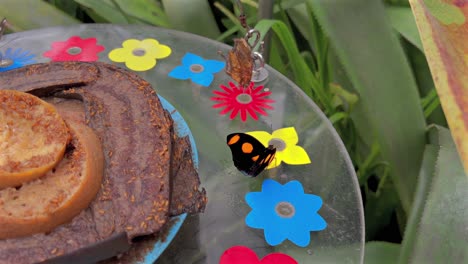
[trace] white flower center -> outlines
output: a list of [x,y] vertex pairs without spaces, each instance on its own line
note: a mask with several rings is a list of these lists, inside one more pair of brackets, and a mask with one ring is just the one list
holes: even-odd
[[67,49],[67,53],[71,55],[77,55],[81,53],[82,51],[83,50],[79,47],[69,47],[71,48]]
[[252,102],[253,100],[251,95],[244,93],[239,94],[236,98],[236,101],[241,104],[248,104]]
[[203,65],[197,64],[193,64],[191,65],[190,66],[190,71],[194,73],[199,73],[204,71],[204,69]]
[[13,60],[9,59],[0,59],[0,68],[5,67],[5,68],[13,64]]
[[283,151],[286,147],[286,143],[281,139],[277,138],[272,138],[268,143],[269,147],[271,145],[279,151]]
[[278,203],[275,208],[276,213],[281,217],[286,218],[292,218],[295,214],[295,208],[291,203],[282,201]]
[[132,50],[132,54],[136,56],[143,56],[147,53],[146,52],[144,49],[140,48],[136,48]]

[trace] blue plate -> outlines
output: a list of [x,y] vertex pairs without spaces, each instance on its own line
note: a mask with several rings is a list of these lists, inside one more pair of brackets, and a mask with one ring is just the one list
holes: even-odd
[[[171,218],[172,224],[164,240],[160,240],[156,241],[152,250],[146,254],[144,260],[138,263],[150,264],[154,263],[157,259],[164,251],[169,245],[179,230],[186,218],[187,214],[184,214]],[[192,152],[192,158],[195,168],[198,169],[198,155],[194,139],[190,130],[187,124],[183,118],[177,110],[165,99],[162,96],[158,95],[164,109],[171,113],[171,116],[174,121],[175,129],[178,137],[183,137],[188,136],[191,144]]]

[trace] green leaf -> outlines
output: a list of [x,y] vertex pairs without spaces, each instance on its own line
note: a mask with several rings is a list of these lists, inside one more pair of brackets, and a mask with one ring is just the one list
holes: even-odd
[[409,4],[408,0],[385,0],[384,2],[387,4],[398,6],[409,6]]
[[157,2],[153,0],[136,0],[132,1],[118,0],[103,0],[99,1],[87,0],[73,0],[87,8],[87,13],[99,23],[106,22],[122,24],[149,24],[159,26],[170,27],[167,17]]
[[[245,29],[239,24],[235,24],[220,35],[215,39],[218,41],[225,41],[225,39],[234,34],[240,31],[245,31]],[[255,20],[255,18],[247,18],[247,24],[250,24],[254,22]],[[231,22],[230,20],[227,21]]]
[[424,110],[436,97],[437,99],[437,93],[435,89],[431,90],[426,96],[421,99],[421,104]]
[[222,12],[227,19],[221,22],[227,27],[230,27],[232,24],[237,25],[240,29],[242,26],[238,16],[235,15],[233,11],[230,10],[225,6],[218,2],[215,2],[213,5],[220,11]]
[[[306,39],[309,44],[314,42],[314,37],[311,30],[310,26],[311,24],[310,17],[307,11],[307,7],[305,3],[302,4],[298,5],[297,5],[287,10],[289,17],[303,37]],[[310,47],[313,48],[313,46]]]
[[359,99],[357,95],[348,91],[344,89],[338,84],[333,83],[329,85],[330,91],[330,93],[334,95],[333,96],[332,103],[335,108],[341,105],[346,112],[351,112],[355,105],[358,101]]
[[92,20],[96,23],[109,23],[108,19],[105,18],[96,13],[94,10],[90,9],[86,9],[86,11],[85,11],[88,16],[92,18]]
[[366,240],[372,240],[384,227],[389,225],[393,213],[395,209],[399,202],[393,186],[390,181],[386,181],[384,185],[379,188],[379,194],[371,192],[367,192],[365,209],[366,229]]
[[334,124],[342,120],[344,120],[348,118],[349,116],[349,114],[345,112],[336,112],[328,118],[332,124]]
[[[418,85],[419,91],[421,96],[425,96],[432,91],[435,91],[435,87],[426,57],[423,51],[417,48],[413,45],[405,42],[405,50],[408,58],[410,62]],[[447,127],[447,122],[441,106],[437,107],[431,116],[427,118],[427,123],[431,125],[433,123],[442,126]]]
[[289,16],[297,29],[303,36],[306,39],[310,49],[314,51],[315,62],[309,67],[312,68],[317,69],[317,77],[319,82],[319,86],[314,86],[314,90],[316,94],[316,97],[320,102],[323,109],[326,114],[330,114],[334,112],[334,108],[332,105],[332,100],[331,96],[327,90],[329,85],[332,69],[331,71],[329,60],[329,41],[320,28],[309,3],[303,3],[290,8],[288,11]]
[[263,37],[268,32],[271,27],[286,51],[293,74],[295,82],[305,93],[311,97],[313,92],[315,92],[321,102],[326,102],[325,95],[321,94],[317,88],[319,88],[319,83],[318,81],[305,63],[305,61],[302,57],[297,46],[297,44],[294,37],[286,25],[286,24],[278,20],[262,20],[254,27],[260,31]]
[[458,7],[452,3],[440,0],[424,0],[425,8],[430,12],[432,16],[436,17],[442,24],[447,25],[454,24],[461,25],[466,22],[466,18],[462,10]]
[[[307,87],[308,78],[313,78],[312,73],[308,69],[304,61],[299,52],[295,39],[287,27],[282,21],[276,20],[262,20],[254,27],[259,30],[262,36],[265,36],[267,32],[271,29],[273,30],[285,49],[287,53],[292,69],[296,83],[309,95],[311,95],[311,91],[304,90],[304,87]],[[316,80],[314,81],[318,84]]]
[[164,8],[172,25],[175,29],[200,35],[214,39],[219,36],[220,33],[208,2],[207,0],[192,0],[188,1],[184,0],[162,0]]
[[419,209],[421,217],[416,221],[412,222],[412,227],[408,229],[404,243],[404,247],[400,259],[400,263],[422,263],[468,263],[468,237],[467,233],[468,221],[468,180],[454,143],[451,139],[449,130],[441,127],[433,127],[430,132],[430,137],[433,142],[439,144],[439,149],[433,177],[422,181],[422,187],[418,188],[418,195],[420,194],[419,190],[424,189],[429,190],[423,209]]
[[404,235],[399,259],[401,264],[407,263],[409,256],[413,250],[419,223],[429,191],[435,169],[435,167],[438,151],[438,147],[434,145],[426,145],[424,153],[423,160],[419,176],[417,188],[416,190],[411,212],[409,215]]
[[77,15],[77,11],[79,7],[79,6],[76,2],[67,0],[49,0],[46,2],[48,2],[69,15],[72,17],[74,17]]
[[269,65],[271,66],[281,73],[281,74],[286,75],[287,73],[287,68],[285,63],[283,63],[281,56],[282,52],[282,48],[276,36],[272,36],[271,49],[270,48]]
[[277,4],[275,4],[273,11],[275,13],[277,13],[283,11],[289,11],[287,10],[296,6],[302,4],[306,1],[302,0],[282,0],[280,1],[275,1],[279,3]]
[[156,0],[134,0],[130,1],[124,0],[118,0],[120,1],[115,1],[119,6],[121,10],[122,10],[128,15],[139,19],[149,24],[157,26],[166,27],[170,26],[167,16],[159,5]]
[[424,111],[424,114],[426,118],[427,118],[432,115],[432,114],[440,105],[440,101],[438,97],[436,97],[427,107]]
[[411,43],[415,46],[422,51],[423,49],[422,44],[414,17],[412,11],[410,7],[404,7],[390,6],[386,8],[386,12],[394,29],[398,32]]
[[329,37],[334,48],[360,98],[358,103],[364,109],[363,113],[373,132],[378,140],[383,158],[389,162],[390,168],[390,175],[395,186],[405,212],[409,213],[424,148],[425,121],[419,101],[418,91],[412,73],[399,42],[390,25],[386,19],[384,7],[380,1],[352,0],[308,0],[311,4],[318,20]]
[[[138,20],[127,16],[110,0],[102,0],[98,1],[90,0],[73,0],[86,8],[91,9],[93,14],[101,18],[104,18],[108,22],[117,24],[121,24],[138,23]],[[139,22],[141,24],[143,23]]]
[[[15,0],[2,0],[0,3],[0,18],[6,17],[13,31],[22,31],[46,27],[72,25],[81,23],[81,22],[61,11],[55,7],[43,1],[31,0],[23,0],[19,1]],[[30,11],[34,11],[32,16]]]
[[400,245],[392,243],[384,242],[379,242],[374,241],[366,243],[365,248],[365,252],[364,263],[369,264],[394,264],[397,262],[400,249]]

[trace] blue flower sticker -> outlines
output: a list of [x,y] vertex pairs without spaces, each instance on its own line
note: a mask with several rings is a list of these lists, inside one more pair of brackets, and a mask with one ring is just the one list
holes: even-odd
[[182,59],[182,65],[178,66],[171,71],[168,75],[174,78],[184,80],[191,79],[195,83],[206,87],[210,85],[214,78],[214,74],[222,70],[225,66],[225,62],[221,61],[213,60],[206,60],[199,56],[191,53],[186,53]]
[[301,183],[295,180],[282,185],[274,180],[268,179],[263,181],[261,192],[255,192],[247,193],[245,198],[247,203],[253,210],[247,215],[245,222],[248,226],[253,228],[264,229],[265,240],[269,245],[274,246],[281,244],[286,239],[301,247],[306,247],[310,242],[310,231],[319,231],[325,229],[327,225],[324,219],[317,213],[323,203],[321,197],[311,194],[305,194]]
[[35,57],[35,55],[30,53],[31,52],[21,49],[21,48],[14,50],[11,48],[7,48],[7,49],[3,55],[1,51],[0,52],[0,72],[2,72],[14,69],[19,68],[26,65],[35,63],[36,62],[33,58]]

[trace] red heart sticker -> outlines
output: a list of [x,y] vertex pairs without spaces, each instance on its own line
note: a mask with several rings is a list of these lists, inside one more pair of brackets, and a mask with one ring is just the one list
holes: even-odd
[[272,253],[266,256],[261,260],[259,260],[255,252],[249,248],[244,246],[233,246],[225,251],[221,257],[219,264],[298,264],[298,262],[288,255],[281,253]]

